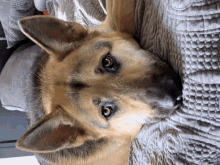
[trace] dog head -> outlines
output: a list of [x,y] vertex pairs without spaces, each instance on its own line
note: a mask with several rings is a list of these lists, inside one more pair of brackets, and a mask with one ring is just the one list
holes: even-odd
[[17,142],[17,147],[24,150],[33,152],[42,153],[54,152],[66,148],[79,147],[89,140],[107,139],[109,141],[130,141],[135,138],[144,123],[158,121],[162,118],[168,117],[179,105],[181,100],[181,84],[180,79],[169,65],[158,58],[149,52],[142,50],[137,42],[133,39],[134,29],[134,18],[135,0],[128,1],[116,1],[107,1],[107,17],[105,21],[97,27],[87,29],[77,23],[67,22],[48,16],[36,16],[24,18],[19,21],[20,28],[26,35],[43,49],[50,57],[40,72],[38,76],[40,80],[39,86],[40,96],[46,115],[26,132]]

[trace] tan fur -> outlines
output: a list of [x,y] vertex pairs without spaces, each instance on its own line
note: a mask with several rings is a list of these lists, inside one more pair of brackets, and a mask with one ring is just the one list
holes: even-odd
[[[23,150],[36,153],[42,159],[56,165],[104,165],[106,164],[123,165],[127,164],[132,140],[136,137],[144,123],[152,120],[158,116],[168,117],[173,110],[168,111],[164,114],[161,113],[160,107],[154,108],[147,100],[146,90],[152,80],[152,75],[163,75],[163,68],[168,66],[149,52],[143,51],[138,44],[133,38],[134,30],[134,18],[135,0],[107,0],[107,18],[100,26],[93,28],[85,29],[80,25],[76,23],[69,23],[51,17],[39,16],[35,16],[22,19],[19,22],[22,31],[45,51],[42,56],[48,56],[37,75],[41,83],[37,87],[41,90],[38,94],[37,99],[40,105],[36,105],[36,112],[31,110],[31,128],[17,141],[17,147]],[[109,53],[121,64],[117,73],[101,73],[100,69],[103,57]],[[103,104],[109,101],[117,103],[118,110],[110,119],[106,120],[101,114],[101,104],[96,105],[93,100],[100,100]],[[82,152],[81,156],[69,155],[70,149],[72,153],[76,151]],[[40,120],[36,118],[36,114],[43,114]],[[87,149],[87,144],[92,146],[96,149]],[[88,150],[92,152],[87,157],[86,154]],[[37,107],[44,107],[41,112]],[[65,154],[69,156],[61,156]]]

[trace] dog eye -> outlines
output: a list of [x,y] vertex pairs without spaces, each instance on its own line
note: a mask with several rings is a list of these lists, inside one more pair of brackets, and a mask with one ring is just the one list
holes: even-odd
[[108,104],[104,106],[102,106],[101,111],[101,115],[107,119],[108,119],[115,113],[117,108],[116,107],[116,106],[112,104]]
[[108,54],[108,55],[105,56],[102,60],[102,66],[107,70],[105,71],[111,72],[115,72],[117,69],[117,64],[116,59],[112,56]]
[[103,59],[103,66],[106,67],[112,67],[113,65],[113,59],[109,56],[107,56],[107,57]]
[[101,113],[103,117],[108,118],[111,116],[112,112],[112,108],[110,107],[102,107]]

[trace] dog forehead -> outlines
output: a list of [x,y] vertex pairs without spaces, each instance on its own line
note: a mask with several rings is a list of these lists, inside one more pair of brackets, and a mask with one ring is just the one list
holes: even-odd
[[114,55],[119,57],[120,56],[122,57],[127,55],[127,53],[132,54],[133,51],[141,49],[139,47],[134,40],[130,37],[124,34],[116,33],[111,33],[101,34],[98,32],[94,32],[90,34],[82,41],[79,48],[68,55],[66,59],[64,59],[65,63],[70,63],[66,61],[73,61],[73,66],[76,68],[81,65],[84,64],[95,64],[94,62],[98,60],[103,56],[110,52],[114,51]]
[[100,50],[98,49],[108,48],[110,51],[113,47],[122,49],[125,47],[139,48],[139,46],[133,38],[133,37],[127,34],[123,33],[116,32],[106,33],[95,32],[97,31],[91,33],[84,39],[84,43],[82,43],[81,48],[85,46],[85,44],[89,46],[86,46],[91,49]]

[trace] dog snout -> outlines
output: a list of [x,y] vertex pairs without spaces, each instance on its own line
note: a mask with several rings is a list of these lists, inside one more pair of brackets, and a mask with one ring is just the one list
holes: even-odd
[[147,90],[147,96],[150,97],[150,102],[152,105],[152,106],[164,109],[175,109],[177,108],[181,105],[182,101],[182,97],[180,92],[178,96],[174,96],[173,93],[174,92],[167,92],[166,90],[159,88],[152,88],[149,90]]
[[180,77],[176,75],[172,74],[167,74],[169,75],[165,75],[161,82],[159,84],[159,88],[163,88],[160,90],[163,91],[163,94],[160,94],[163,96],[164,94],[164,99],[162,96],[162,98],[157,101],[159,101],[159,105],[164,108],[171,108],[177,109],[175,108],[179,107],[182,102],[182,89]]
[[181,105],[182,101],[182,89],[181,80],[179,76],[171,69],[169,69],[165,74],[155,75],[153,76],[155,77],[152,84],[154,84],[149,88],[147,90],[147,97],[148,95],[151,99],[151,103],[154,104],[152,105],[163,109],[175,109],[179,107]]

